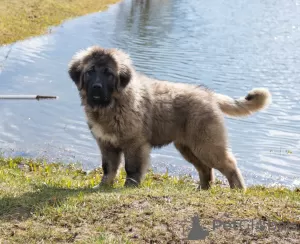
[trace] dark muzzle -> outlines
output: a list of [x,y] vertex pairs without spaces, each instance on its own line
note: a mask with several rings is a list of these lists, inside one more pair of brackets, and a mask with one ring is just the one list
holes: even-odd
[[89,98],[90,100],[93,105],[97,105],[106,106],[110,103],[110,98],[108,93],[106,87],[105,87],[100,83],[95,83],[90,87]]
[[96,83],[98,84],[93,84],[92,87],[92,92],[91,90],[93,100],[105,100],[104,97],[105,97],[103,93],[102,86],[100,83]]

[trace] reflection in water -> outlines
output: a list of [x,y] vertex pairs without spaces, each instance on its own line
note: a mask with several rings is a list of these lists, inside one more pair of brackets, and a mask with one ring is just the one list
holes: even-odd
[[[195,0],[154,0],[148,1],[126,0],[112,6],[107,12],[93,14],[75,19],[55,28],[52,34],[30,39],[13,45],[0,48],[0,91],[5,94],[45,94],[56,95],[61,98],[56,101],[0,101],[0,145],[5,154],[40,157],[45,156],[52,160],[79,161],[88,169],[98,166],[100,159],[99,151],[87,127],[77,91],[67,74],[67,64],[75,52],[90,45],[98,44],[107,47],[117,47],[129,52],[134,62],[136,69],[157,78],[190,83],[201,83],[217,91],[236,97],[245,95],[248,90],[254,87],[269,87],[273,95],[273,103],[269,109],[244,119],[226,119],[231,146],[247,183],[300,185],[300,131],[300,107],[299,103],[300,51],[299,43],[300,35],[300,12],[293,1],[253,1],[249,2],[236,0],[224,1],[214,0],[200,4]],[[196,177],[194,168],[184,161],[171,144],[170,146],[152,152],[152,159],[155,169],[163,172],[168,168],[170,172],[178,174],[190,173]],[[11,47],[9,57],[5,58]]]
[[152,46],[156,45],[165,38],[172,29],[173,16],[172,16],[172,8],[174,5],[172,2],[167,0],[163,1],[153,0],[155,1],[141,1],[135,0],[130,2],[122,2],[119,10],[117,23],[115,31],[116,36],[120,32],[132,33],[132,37],[141,42],[143,46]]

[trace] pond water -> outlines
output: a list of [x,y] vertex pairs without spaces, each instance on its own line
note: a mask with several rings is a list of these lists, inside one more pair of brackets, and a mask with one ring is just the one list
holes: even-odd
[[[42,94],[59,96],[59,100],[39,101],[16,101],[0,100],[0,146],[4,155],[36,157],[40,157],[67,162],[82,162],[86,170],[100,166],[100,154],[96,144],[87,127],[77,91],[67,74],[67,65],[74,53],[80,49],[96,44],[106,47],[117,47],[129,52],[138,70],[157,78],[174,81],[203,84],[216,91],[235,97],[243,96],[254,87],[268,87],[273,94],[273,104],[266,110],[247,118],[237,119],[226,118],[231,148],[236,157],[247,184],[280,184],[291,187],[300,185],[300,44],[300,1],[273,0],[259,1],[231,0],[227,1],[215,0],[205,2],[194,0],[134,1],[126,0],[110,7],[106,12],[92,14],[67,21],[62,25],[51,29],[49,34],[0,47],[0,94]],[[190,174],[197,178],[196,170],[186,162],[171,145],[161,149],[154,150],[151,155],[153,168],[159,172],[165,172],[167,168],[171,174]]]

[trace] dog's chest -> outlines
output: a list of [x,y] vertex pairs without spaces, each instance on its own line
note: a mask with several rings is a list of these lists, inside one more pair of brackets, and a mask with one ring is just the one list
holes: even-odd
[[94,136],[94,137],[98,138],[102,141],[108,142],[114,145],[117,145],[118,143],[118,138],[116,134],[114,133],[109,133],[105,131],[101,125],[95,123],[95,124],[92,125],[91,130],[91,131]]

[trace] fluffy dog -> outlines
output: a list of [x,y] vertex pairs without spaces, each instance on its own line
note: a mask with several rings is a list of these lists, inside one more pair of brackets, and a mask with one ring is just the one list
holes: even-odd
[[77,52],[69,63],[68,72],[78,89],[81,100],[87,119],[87,123],[99,147],[102,157],[102,164],[104,175],[99,185],[113,183],[123,155],[125,159],[125,170],[127,176],[125,186],[136,186],[140,184],[149,166],[149,157],[152,148],[165,146],[173,142],[176,148],[186,160],[194,165],[199,174],[201,189],[208,189],[214,180],[213,168],[219,170],[227,179],[231,188],[246,189],[243,178],[234,157],[228,150],[227,133],[224,123],[224,113],[230,116],[247,116],[267,107],[271,101],[271,95],[266,88],[258,88],[251,90],[244,98],[234,99],[225,95],[216,93],[203,87],[189,84],[158,80],[137,72],[128,54],[118,49],[107,49],[97,46],[92,46]]

